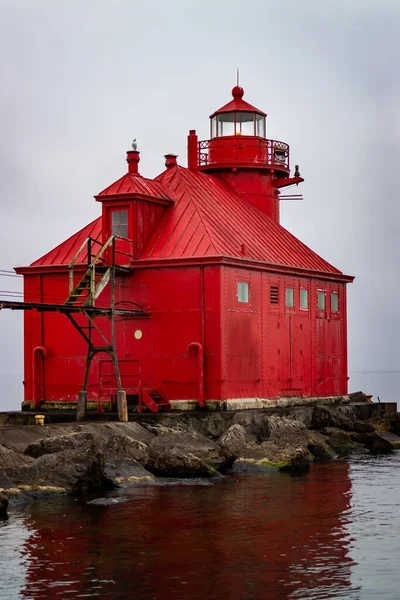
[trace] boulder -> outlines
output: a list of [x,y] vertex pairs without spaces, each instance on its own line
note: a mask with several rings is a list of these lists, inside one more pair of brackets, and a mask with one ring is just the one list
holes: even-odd
[[386,454],[390,453],[394,449],[400,447],[400,439],[397,435],[390,432],[375,432],[374,436],[370,440],[367,446],[372,454]]
[[129,484],[143,480],[148,480],[153,479],[152,474],[144,468],[150,459],[147,451],[147,447],[144,443],[135,440],[125,435],[114,435],[109,438],[105,445],[105,451],[104,474],[107,480],[119,486],[125,484]]
[[332,459],[335,457],[335,453],[331,446],[328,443],[328,437],[323,435],[316,431],[307,431],[308,445],[308,449],[316,460],[320,460],[323,461]]
[[340,429],[328,427],[324,430],[328,437],[328,442],[331,447],[337,454],[341,455],[345,455],[354,450],[359,446],[354,442],[350,436],[350,434]]
[[259,442],[267,441],[275,442],[280,448],[288,445],[307,445],[308,441],[307,432],[307,427],[301,422],[294,419],[276,415],[271,415],[262,419],[258,433]]
[[400,413],[396,413],[396,414],[388,416],[387,418],[388,424],[388,430],[393,433],[400,436]]
[[328,427],[351,431],[353,423],[358,422],[359,419],[357,411],[355,407],[350,405],[329,406],[327,405],[316,405],[314,409],[311,425],[311,429],[323,430]]
[[227,468],[228,462],[215,443],[196,432],[170,430],[157,435],[148,446],[149,460],[146,467],[154,474],[169,477],[208,477],[216,475],[217,471]]
[[234,470],[263,469],[275,469],[283,471],[301,471],[308,470],[313,457],[310,453],[305,445],[295,446],[297,445],[288,445],[280,448],[275,442],[267,441],[257,445],[248,446],[240,458],[236,460],[233,466]]
[[234,424],[219,438],[217,445],[221,453],[228,461],[232,462],[242,455],[243,451],[246,449],[247,443],[246,431],[242,425]]
[[371,433],[375,432],[375,428],[372,424],[364,422],[358,421],[360,422],[354,422],[352,425],[352,431],[360,434]]
[[48,454],[52,454],[64,451],[65,450],[72,450],[82,445],[90,444],[94,438],[94,434],[86,432],[79,432],[66,435],[56,436],[42,439],[28,445],[23,453],[26,455],[35,458]]
[[1,493],[0,494],[0,520],[3,520],[8,518],[8,512],[7,514],[8,504],[8,498],[5,494]]
[[104,466],[104,458],[103,445],[97,436],[88,433],[80,437],[80,442],[69,449],[42,455],[38,458],[19,468],[10,469],[7,474],[15,485],[22,491],[39,490],[81,492],[112,487],[112,482],[107,480],[103,474]]
[[256,433],[256,437],[262,443],[250,443],[247,435],[247,444],[243,448],[235,467],[241,469],[245,465],[260,467],[276,468],[280,470],[307,470],[314,459],[325,460],[333,458],[334,453],[327,443],[325,436],[317,432],[308,430],[304,423],[291,418],[275,415],[268,416],[264,415],[256,432],[252,424],[252,434]]
[[14,473],[34,462],[32,458],[27,457],[20,453],[8,448],[3,445],[0,445],[0,491],[11,489],[15,487],[12,477],[13,473]]

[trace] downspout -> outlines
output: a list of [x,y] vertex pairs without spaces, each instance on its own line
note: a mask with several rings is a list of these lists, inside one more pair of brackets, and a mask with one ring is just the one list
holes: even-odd
[[43,358],[43,363],[42,361],[43,369],[43,386],[44,384],[44,359],[47,353],[46,347],[42,346],[36,346],[32,352],[32,372],[33,402],[35,408],[39,408],[39,403],[40,403],[37,392],[37,356],[41,351]]
[[198,372],[198,403],[200,407],[205,407],[204,398],[204,350],[203,345],[199,342],[191,342],[188,346],[189,352],[191,348],[197,348]]

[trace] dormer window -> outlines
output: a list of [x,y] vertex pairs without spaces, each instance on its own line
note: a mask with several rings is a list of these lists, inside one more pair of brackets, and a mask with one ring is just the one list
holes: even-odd
[[128,238],[128,210],[112,210],[112,234],[122,238]]
[[211,118],[211,138],[231,136],[257,136],[265,138],[266,136],[266,120],[264,116],[253,112],[237,111],[220,113]]

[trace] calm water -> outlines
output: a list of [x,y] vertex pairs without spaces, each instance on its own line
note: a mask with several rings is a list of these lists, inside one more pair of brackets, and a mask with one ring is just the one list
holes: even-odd
[[388,457],[375,458],[363,453],[343,462],[314,466],[308,475],[294,478],[286,475],[260,473],[228,477],[217,483],[198,481],[183,485],[164,485],[134,488],[110,494],[110,505],[89,504],[66,497],[44,499],[29,506],[13,508],[11,518],[0,526],[0,600],[27,599],[66,599],[85,598],[155,600],[170,599],[227,599],[231,600],[344,598],[353,599],[398,599],[400,595],[400,452]]

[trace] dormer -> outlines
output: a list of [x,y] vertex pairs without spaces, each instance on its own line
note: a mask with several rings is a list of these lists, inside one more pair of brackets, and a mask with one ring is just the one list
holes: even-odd
[[116,236],[115,251],[115,263],[121,265],[129,265],[131,261],[139,256],[142,249],[160,220],[166,208],[173,203],[163,185],[150,179],[145,178],[140,175],[138,167],[140,159],[140,152],[135,148],[127,152],[128,173],[94,197],[96,200],[102,203],[102,222],[103,244],[113,235]]

